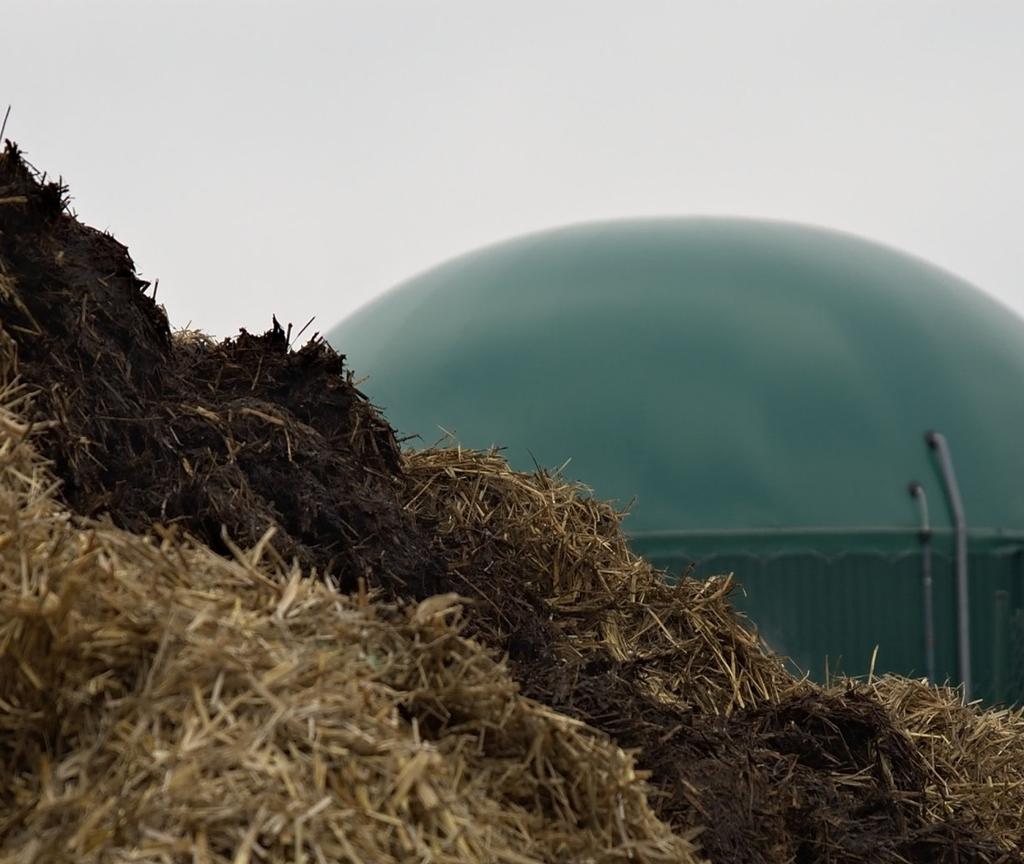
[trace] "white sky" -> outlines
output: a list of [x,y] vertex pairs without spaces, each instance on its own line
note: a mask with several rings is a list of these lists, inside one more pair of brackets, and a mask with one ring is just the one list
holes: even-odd
[[849,230],[928,257],[1024,312],[1024,2],[891,0],[705,0],[701,2],[560,2],[556,0],[275,3],[3,0],[0,46],[0,110],[14,104],[7,131],[38,167],[69,181],[80,218],[126,241],[144,278],[160,277],[160,297],[177,327],[190,323],[221,336],[268,325],[271,313],[298,326],[315,314],[322,330],[382,290],[443,259],[494,240],[562,223],[633,215],[716,213],[784,218]]

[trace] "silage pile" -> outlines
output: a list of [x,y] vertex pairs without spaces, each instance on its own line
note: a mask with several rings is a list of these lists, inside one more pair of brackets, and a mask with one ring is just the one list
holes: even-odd
[[[173,336],[122,245],[66,215],[61,187],[40,182],[11,146],[0,159],[0,315],[4,374],[19,370],[31,404],[8,389],[2,424],[3,582],[0,592],[0,714],[4,752],[0,860],[331,861],[639,861],[794,862],[1019,861],[1024,815],[1024,725],[1019,714],[959,707],[955,694],[899,679],[823,689],[795,678],[759,642],[729,606],[730,580],[682,580],[674,587],[627,549],[614,511],[558,477],[512,473],[499,456],[454,450],[401,455],[391,429],[354,387],[344,361],[317,338],[295,351],[282,328],[216,343],[195,335]],[[44,471],[30,446],[52,461]]]

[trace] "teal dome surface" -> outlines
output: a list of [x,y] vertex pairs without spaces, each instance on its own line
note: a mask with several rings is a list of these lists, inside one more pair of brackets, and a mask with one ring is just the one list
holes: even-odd
[[745,533],[768,536],[897,532],[910,537],[919,517],[906,485],[916,479],[927,488],[936,527],[950,526],[943,488],[924,432],[938,429],[950,443],[971,532],[997,536],[1024,528],[1024,322],[966,282],[917,258],[853,236],[794,224],[720,218],[671,218],[580,225],[514,239],[456,258],[404,283],[350,316],[327,335],[364,382],[363,388],[403,435],[419,435],[417,446],[434,444],[448,429],[467,447],[504,446],[514,467],[566,466],[565,473],[624,505],[636,498],[624,527],[633,535]]

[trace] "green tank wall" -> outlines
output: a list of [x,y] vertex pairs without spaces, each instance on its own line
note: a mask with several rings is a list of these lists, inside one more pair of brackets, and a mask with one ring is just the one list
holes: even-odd
[[[826,554],[812,550],[769,553],[724,549],[712,554],[665,553],[655,544],[640,543],[638,551],[676,575],[692,561],[697,562],[693,576],[735,573],[743,588],[734,595],[735,605],[754,620],[766,641],[819,681],[829,672],[865,675],[875,659],[875,670],[924,677],[926,670],[921,551],[910,548],[903,552],[852,548],[842,553]],[[1024,556],[1020,543],[992,543],[972,539],[969,561],[973,696],[991,703],[1024,702]],[[952,540],[947,537],[933,556],[935,611],[936,681],[960,681],[956,652],[956,612]]]
[[[839,660],[849,673],[865,672],[878,643],[878,670],[922,671],[919,518],[906,484],[921,481],[929,497],[936,534],[936,613],[946,621],[954,612],[951,576],[940,565],[941,554],[951,554],[951,517],[924,431],[936,428],[948,438],[957,467],[978,575],[973,581],[975,662],[992,666],[992,591],[1007,591],[1018,609],[1021,583],[1013,562],[1024,532],[1024,451],[1019,442],[1024,423],[1024,323],[960,279],[911,256],[843,234],[789,224],[721,219],[656,219],[577,226],[509,241],[448,262],[400,286],[346,319],[327,336],[358,373],[370,375],[363,386],[401,432],[430,445],[449,429],[468,447],[504,446],[515,467],[562,466],[602,497],[635,502],[624,524],[637,549],[675,572],[695,560],[701,570],[735,569],[748,594],[742,604],[770,640],[814,673]],[[956,677],[952,638],[940,628],[940,672]]]

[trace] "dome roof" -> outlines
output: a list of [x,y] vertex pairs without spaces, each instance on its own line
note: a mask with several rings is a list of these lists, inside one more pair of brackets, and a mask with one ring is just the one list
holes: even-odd
[[561,466],[606,498],[635,503],[625,527],[632,532],[859,532],[914,527],[918,516],[906,484],[921,480],[930,497],[935,524],[949,525],[942,487],[923,435],[929,429],[945,434],[955,460],[969,526],[992,532],[1024,530],[1024,322],[967,283],[914,257],[844,234],[791,224],[718,218],[679,218],[613,222],[569,227],[508,241],[452,260],[401,285],[347,318],[327,336],[358,373],[369,375],[363,387],[402,434],[418,434],[427,446],[450,430],[468,447],[503,445],[514,467]]

